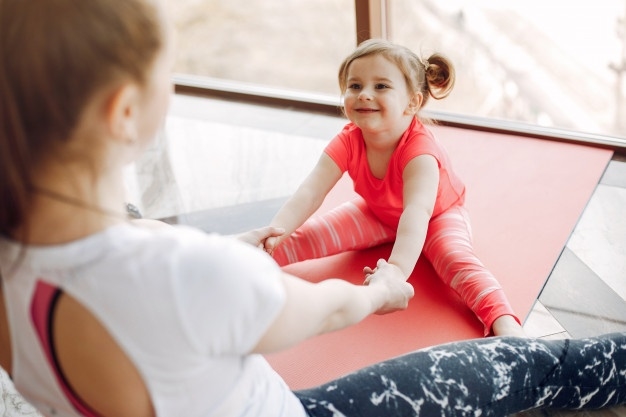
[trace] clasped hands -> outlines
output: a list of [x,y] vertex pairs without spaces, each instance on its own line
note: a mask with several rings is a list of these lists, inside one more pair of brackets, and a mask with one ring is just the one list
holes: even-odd
[[363,270],[365,277],[364,285],[385,285],[389,293],[386,302],[375,314],[387,314],[392,312],[407,309],[409,300],[414,296],[414,289],[412,285],[407,282],[402,271],[398,266],[389,263],[384,259],[378,259],[375,269],[367,266]]
[[[364,267],[363,271],[365,278],[363,285],[371,286],[375,285],[385,286],[387,294],[384,303],[376,312],[376,314],[385,314],[406,309],[409,301],[414,295],[414,290],[411,284],[408,283],[402,271],[398,266],[389,263],[382,258],[377,261],[376,267],[372,268],[368,266]],[[284,234],[284,229],[270,226],[267,226],[242,233],[236,236],[239,240],[264,250],[271,254],[275,244],[275,238]]]
[[266,241],[269,239],[279,237],[285,233],[284,229],[270,226],[267,226],[241,233],[235,236],[236,238],[243,242],[247,243],[269,252],[266,248]]

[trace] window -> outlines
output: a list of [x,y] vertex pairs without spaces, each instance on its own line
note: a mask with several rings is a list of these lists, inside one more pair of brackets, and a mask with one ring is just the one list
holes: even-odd
[[179,54],[175,72],[289,89],[329,94],[338,97],[339,93],[336,76],[340,62],[356,45],[354,0],[319,0],[311,1],[289,0],[171,0],[169,5],[177,28],[179,41]]
[[574,2],[563,0],[527,0],[523,2],[504,2],[496,0],[439,1],[429,0],[396,0],[388,2],[390,19],[390,38],[426,55],[436,50],[451,58],[457,70],[457,83],[452,94],[440,102],[431,99],[428,105],[430,109],[476,116],[525,122],[536,125],[554,127],[599,134],[626,136],[626,114],[623,76],[626,71],[626,2],[622,0],[604,0],[600,2]]
[[[242,82],[249,87],[265,86],[324,95],[332,99],[339,97],[336,75],[340,62],[356,46],[357,30],[363,32],[363,14],[372,12],[368,24],[375,36],[380,33],[420,53],[441,52],[451,58],[457,70],[457,83],[450,97],[440,101],[430,100],[426,109],[444,113],[497,120],[512,121],[593,134],[626,137],[626,0],[603,0],[599,2],[573,2],[565,0],[511,2],[496,0],[322,0],[309,1],[288,0],[169,0],[179,36],[179,55],[175,72],[218,80]],[[357,15],[361,26],[357,29]]]

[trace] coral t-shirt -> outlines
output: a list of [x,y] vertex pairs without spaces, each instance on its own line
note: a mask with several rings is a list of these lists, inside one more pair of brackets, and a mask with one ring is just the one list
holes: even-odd
[[365,144],[361,129],[352,123],[347,124],[342,130],[327,146],[325,151],[343,172],[347,171],[354,183],[354,189],[365,200],[372,211],[382,222],[391,227],[397,228],[403,209],[403,181],[402,176],[405,166],[415,157],[426,154],[431,155],[437,160],[439,171],[439,182],[437,196],[433,213],[433,218],[454,205],[464,204],[465,188],[463,183],[453,170],[447,153],[435,136],[415,117],[408,129],[404,132],[392,156],[383,179],[376,178],[372,173],[367,160]]

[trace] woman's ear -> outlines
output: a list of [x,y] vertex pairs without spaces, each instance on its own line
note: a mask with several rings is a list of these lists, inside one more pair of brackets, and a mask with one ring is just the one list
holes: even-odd
[[411,96],[406,110],[407,114],[413,115],[417,114],[417,113],[421,107],[423,102],[423,94],[420,92],[416,92]]
[[105,109],[105,114],[107,126],[110,134],[113,139],[125,144],[135,143],[138,139],[137,134],[137,127],[138,105],[140,98],[140,91],[137,85],[133,83],[125,83],[114,90],[107,101]]

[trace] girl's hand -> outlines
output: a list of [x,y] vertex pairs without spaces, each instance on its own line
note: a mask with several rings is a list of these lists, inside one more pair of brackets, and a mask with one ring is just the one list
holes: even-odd
[[383,285],[387,287],[388,293],[386,301],[381,308],[376,311],[376,314],[385,314],[400,310],[406,309],[409,301],[414,295],[414,290],[411,284],[407,283],[403,273],[400,268],[395,265],[387,263],[384,259],[379,259],[375,268],[364,267],[366,277],[364,285],[374,286],[375,285]]
[[364,266],[363,272],[365,276],[367,282],[367,278],[370,277],[368,276],[374,274],[377,270],[376,266],[374,269],[373,267],[373,269],[368,266],[366,266],[365,268]]
[[284,229],[270,226],[260,228],[256,229],[246,232],[240,234],[236,236],[239,240],[262,249],[265,249],[266,243],[268,239],[276,239],[276,237],[284,234]]
[[381,274],[383,273],[390,276],[394,276],[402,280],[406,281],[407,278],[402,271],[397,265],[388,263],[385,259],[379,259],[377,262],[377,266],[373,268],[366,266],[363,270],[365,277],[364,285],[368,285],[371,276],[376,274],[382,266]]
[[277,247],[280,241],[279,237],[277,236],[272,236],[265,239],[263,248],[267,253],[271,255],[276,247]]

